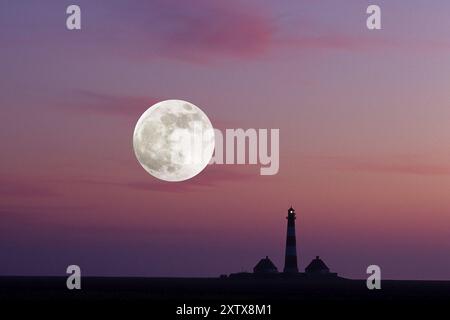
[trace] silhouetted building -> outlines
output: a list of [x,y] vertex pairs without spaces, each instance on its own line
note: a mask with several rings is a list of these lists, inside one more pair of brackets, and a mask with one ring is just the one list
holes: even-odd
[[285,258],[284,273],[298,273],[297,258],[296,242],[295,223],[296,216],[295,211],[291,206],[288,211],[287,222],[287,232],[286,241]]
[[[285,262],[283,272],[278,272],[278,270],[274,263],[267,256],[258,262],[253,269],[253,273],[245,272],[233,273],[229,275],[230,278],[241,279],[305,279],[319,282],[326,281],[332,281],[342,279],[336,275],[337,273],[330,272],[330,270],[324,262],[317,255],[309,264],[305,269],[304,273],[298,271],[298,267],[296,243],[296,235],[295,226],[296,214],[294,209],[291,206],[288,210],[287,223],[287,228],[285,254]],[[225,276],[221,276],[221,278],[225,278]]]
[[325,263],[321,260],[319,256],[316,256],[316,258],[310,262],[310,264],[305,268],[305,272],[307,275],[320,276],[337,276],[337,273],[331,273],[330,270]]
[[277,268],[271,260],[270,260],[267,255],[266,258],[260,260],[257,264],[253,269],[254,273],[257,274],[269,274],[278,273],[278,269]]
[[305,272],[308,273],[321,273],[319,274],[329,273],[329,269],[326,265],[319,257],[320,256],[316,256],[316,258],[310,262],[310,264],[305,268]]

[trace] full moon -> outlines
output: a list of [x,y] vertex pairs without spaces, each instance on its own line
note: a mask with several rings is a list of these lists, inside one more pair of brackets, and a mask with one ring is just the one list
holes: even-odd
[[184,181],[197,175],[207,166],[212,156],[215,145],[214,130],[210,121],[204,112],[194,104],[181,100],[167,100],[156,103],[143,113],[136,124],[133,136],[133,148],[138,161],[145,170],[156,178],[167,181]]

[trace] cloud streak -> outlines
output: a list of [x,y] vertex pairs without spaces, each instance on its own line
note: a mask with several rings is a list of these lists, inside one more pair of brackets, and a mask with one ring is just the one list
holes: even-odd
[[56,191],[41,184],[28,181],[27,182],[21,181],[15,181],[4,179],[0,179],[0,197],[26,198],[54,197],[58,195]]
[[373,160],[369,159],[359,159],[355,157],[339,156],[312,156],[304,158],[320,162],[331,168],[341,171],[348,171],[363,172],[376,173],[416,175],[431,176],[443,176],[450,175],[450,164],[442,164],[428,163],[424,160],[420,161],[411,156],[412,157],[407,157],[403,156],[399,157],[390,157]]
[[167,14],[159,21],[165,26],[160,34],[161,48],[165,55],[184,60],[191,60],[199,62],[219,57],[226,57],[245,58],[263,55],[272,46],[275,36],[276,28],[275,21],[268,15],[257,8],[248,8],[235,1],[219,2],[207,1],[185,2],[180,6],[180,2],[169,1],[164,4],[168,10],[161,10]]
[[131,96],[123,96],[100,93],[88,90],[80,90],[77,94],[78,99],[75,99],[76,103],[71,103],[69,106],[71,111],[78,111],[84,114],[121,116],[132,117],[138,117],[152,105],[164,99],[160,99],[151,97]]
[[257,173],[245,172],[218,167],[208,166],[205,170],[197,176],[189,180],[178,183],[162,181],[152,177],[149,177],[144,180],[126,181],[110,180],[105,178],[95,179],[90,178],[82,179],[77,179],[71,180],[71,183],[78,183],[90,185],[102,185],[116,187],[123,187],[141,191],[146,190],[150,191],[171,192],[179,192],[194,191],[206,188],[212,188],[220,184],[227,182],[240,182],[248,180],[256,179]]
[[[294,21],[276,13],[270,5],[260,5],[234,0],[225,1],[189,0],[184,1],[166,0],[140,1],[125,1],[112,0],[106,5],[80,0],[80,5],[88,10],[90,19],[95,20],[95,27],[83,33],[82,42],[72,39],[67,43],[67,32],[57,32],[55,25],[61,23],[55,14],[48,15],[33,31],[33,38],[29,33],[28,26],[18,24],[9,17],[4,17],[14,28],[14,33],[2,32],[11,48],[22,46],[39,48],[43,46],[59,46],[61,41],[68,48],[78,52],[79,46],[83,46],[85,54],[102,59],[113,56],[137,62],[146,62],[154,60],[169,59],[198,64],[207,64],[218,60],[235,59],[253,60],[267,55],[272,52],[287,52],[297,53],[337,50],[355,51],[370,50],[399,49],[420,51],[447,52],[450,48],[449,42],[445,40],[422,39],[418,41],[384,34],[367,36],[367,33],[356,32],[349,29],[340,31],[330,29],[327,23],[321,21],[320,15],[308,20],[304,17]],[[21,9],[24,20],[35,18],[36,12],[48,14],[44,7],[36,5],[26,5],[27,10]],[[310,2],[304,2],[303,6],[311,6]],[[321,11],[318,6],[317,14]]]
[[446,165],[423,164],[415,163],[400,164],[392,163],[368,163],[352,163],[348,165],[347,169],[354,171],[361,171],[379,173],[392,173],[401,174],[437,176],[450,175],[450,165],[444,166]]
[[[394,44],[386,39],[354,35],[325,30],[314,34],[302,34],[301,28],[293,37],[289,28],[294,26],[286,26],[282,24],[281,20],[268,10],[263,10],[259,7],[246,5],[238,1],[217,2],[209,1],[185,1],[181,3],[176,1],[166,1],[153,4],[152,10],[158,13],[157,21],[158,25],[157,32],[151,36],[157,40],[158,52],[159,56],[173,58],[179,60],[203,64],[223,58],[253,59],[264,56],[269,53],[286,49],[304,52],[323,50],[365,50],[373,48],[384,48]],[[142,24],[141,29],[145,35],[145,30],[150,30],[150,26]],[[307,29],[311,30],[320,29],[311,24]]]

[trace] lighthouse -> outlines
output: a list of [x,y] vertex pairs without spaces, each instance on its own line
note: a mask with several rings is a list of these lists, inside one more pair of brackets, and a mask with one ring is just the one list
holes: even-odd
[[295,211],[291,206],[288,210],[287,223],[287,232],[286,241],[285,258],[284,273],[298,273],[297,258],[296,242],[295,223],[296,216]]

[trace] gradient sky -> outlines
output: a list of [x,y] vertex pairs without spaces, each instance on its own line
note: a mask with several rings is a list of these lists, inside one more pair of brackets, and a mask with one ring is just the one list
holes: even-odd
[[[450,279],[450,3],[446,1],[376,1],[382,8],[382,31],[367,31],[365,10],[372,1],[182,1],[168,0],[146,1],[0,1],[0,275],[63,275],[68,264],[79,264],[84,275],[210,276],[252,269],[259,259],[268,255],[282,271],[287,209],[292,204],[297,212],[297,240],[300,269],[319,254],[333,271],[348,277],[363,278],[368,264],[380,264],[383,278],[404,279]],[[259,176],[259,166],[213,165],[191,180],[179,183],[163,183],[146,174],[134,157],[131,140],[136,120],[151,104],[162,99],[183,99],[200,106],[217,128],[280,128],[280,170],[277,176]],[[82,9],[82,31],[65,30],[66,7],[75,2]]]

